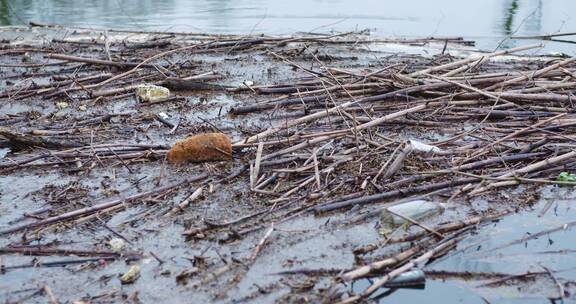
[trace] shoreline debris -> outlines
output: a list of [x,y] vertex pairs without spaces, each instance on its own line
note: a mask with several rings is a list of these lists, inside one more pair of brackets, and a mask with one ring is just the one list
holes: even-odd
[[[374,39],[365,33],[309,34],[290,36],[100,32],[35,26],[30,38],[10,39],[0,47],[0,145],[10,151],[0,161],[0,173],[4,215],[0,218],[1,254],[17,259],[36,254],[65,254],[69,244],[71,255],[120,248],[106,241],[114,238],[132,241],[159,261],[159,274],[144,278],[172,290],[181,290],[171,275],[179,272],[192,279],[183,293],[202,293],[212,300],[268,295],[276,300],[285,294],[283,280],[300,278],[287,274],[292,266],[312,267],[326,261],[345,272],[327,274],[322,281],[303,284],[311,302],[361,302],[415,268],[426,271],[427,264],[456,248],[476,228],[532,206],[545,186],[576,185],[568,172],[576,172],[574,93],[576,89],[576,59],[533,55],[541,45],[528,45],[489,53],[472,50],[464,39]],[[404,212],[398,200],[405,202],[450,202],[450,209],[422,219],[420,212]],[[100,257],[53,262],[87,267],[115,267],[116,274],[125,256],[110,254],[102,265],[90,265]],[[379,276],[366,290],[349,291],[343,283]],[[377,230],[389,219],[394,223],[412,223],[383,236]],[[1,259],[7,269],[30,269],[35,263]],[[133,283],[140,270],[134,264],[122,280]],[[393,45],[409,45],[428,52],[402,53]],[[34,35],[61,30],[67,32],[38,42]],[[262,285],[262,273],[287,273]],[[100,294],[98,284],[72,283],[88,287],[86,294]],[[49,285],[61,297],[65,286]],[[10,270],[5,275],[24,286]],[[33,244],[42,244],[42,250],[27,248]],[[141,279],[134,287],[153,283]],[[88,270],[73,273],[81,279]],[[380,218],[387,207],[390,217]],[[43,268],[31,268],[43,275]],[[440,211],[437,205],[426,209]]]
[[183,140],[176,142],[168,152],[167,158],[170,163],[180,163],[188,161],[194,162],[228,160],[232,159],[232,147],[230,139],[228,136],[222,133],[205,133],[191,136]]
[[161,86],[153,85],[141,85],[137,87],[135,91],[140,100],[144,102],[156,102],[159,100],[165,99],[170,97],[170,93],[169,89]]
[[121,283],[124,284],[131,284],[135,282],[140,276],[140,266],[136,265],[132,265],[127,272],[123,274],[120,278]]
[[423,200],[415,200],[388,207],[382,211],[381,220],[382,223],[391,227],[397,227],[410,222],[405,218],[409,218],[416,221],[443,212],[445,204]]

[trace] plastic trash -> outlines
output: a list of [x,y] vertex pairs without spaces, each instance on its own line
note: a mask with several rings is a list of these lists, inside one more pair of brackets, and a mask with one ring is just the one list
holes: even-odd
[[170,97],[170,93],[169,89],[161,86],[153,85],[141,85],[136,88],[136,94],[142,101],[147,102],[152,102]]
[[140,274],[140,267],[137,265],[133,265],[129,270],[120,277],[120,280],[122,284],[130,284],[134,282],[139,278]]
[[427,144],[411,139],[410,138],[409,143],[413,151],[421,152],[426,153],[438,153],[443,151],[438,147]]
[[58,102],[57,101],[56,106],[59,110],[61,110],[65,109],[69,107],[69,104],[66,102]]
[[184,140],[176,142],[169,151],[167,156],[169,163],[179,163],[188,161],[195,162],[207,161],[226,160],[232,159],[232,147],[230,138],[226,135],[222,133],[205,133],[188,137]]
[[410,222],[401,217],[396,215],[397,214],[414,220],[418,220],[438,214],[442,213],[444,210],[444,204],[440,203],[423,200],[416,200],[392,206],[383,210],[381,217],[381,223],[390,227],[397,227]]
[[408,271],[401,274],[391,280],[384,285],[384,287],[391,288],[407,288],[422,289],[425,287],[426,279],[424,271],[418,269]]
[[161,118],[167,120],[170,118],[167,114],[163,112],[160,112],[156,115]]
[[125,245],[125,241],[119,238],[112,238],[108,243],[112,251],[116,252],[120,252],[124,249]]
[[443,152],[440,148],[430,145],[411,139],[404,145],[402,150],[397,154],[394,160],[388,167],[382,178],[385,179],[389,178],[396,174],[403,166],[405,159],[412,153],[424,153],[426,154]]
[[29,52],[25,52],[22,56],[21,58],[22,62],[30,62],[32,58]]

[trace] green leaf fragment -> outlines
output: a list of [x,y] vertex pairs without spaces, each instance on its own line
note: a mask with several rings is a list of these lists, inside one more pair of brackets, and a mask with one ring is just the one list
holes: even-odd
[[568,182],[576,182],[576,174],[574,174],[567,172],[562,172],[558,175],[557,180],[557,181]]

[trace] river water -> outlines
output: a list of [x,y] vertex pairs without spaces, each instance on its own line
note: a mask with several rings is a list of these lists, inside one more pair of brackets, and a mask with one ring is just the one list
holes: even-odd
[[[478,41],[477,47],[484,49],[493,49],[499,46],[508,47],[529,43],[523,40],[508,40],[501,44],[502,40],[512,35],[535,35],[576,30],[576,16],[572,12],[576,12],[576,0],[439,0],[435,1],[415,0],[357,0],[353,1],[335,0],[294,0],[288,1],[232,0],[83,0],[0,0],[0,25],[12,25],[25,24],[31,21],[57,24],[121,29],[225,33],[253,33],[286,34],[297,32],[322,32],[370,29],[375,35],[389,37],[460,36]],[[567,41],[547,42],[546,50],[574,55],[576,48],[568,36]]]

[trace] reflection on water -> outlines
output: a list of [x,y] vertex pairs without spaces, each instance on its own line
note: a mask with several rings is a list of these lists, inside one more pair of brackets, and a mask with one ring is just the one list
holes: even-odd
[[[508,0],[502,2],[504,15],[502,24],[497,27],[501,30],[502,36],[527,35],[536,35],[543,34],[542,26],[543,10],[542,0],[526,1]],[[509,48],[517,46],[517,41],[511,40],[506,40],[502,43],[502,47]]]
[[518,2],[517,0],[513,0],[509,5],[508,9],[507,10],[507,15],[505,19],[504,26],[504,33],[508,35],[512,34],[512,27],[514,23],[513,21],[518,9]]
[[[543,5],[542,0],[534,1],[528,1],[524,3],[518,0],[504,1],[506,14],[505,21],[502,27],[504,31],[503,34],[508,35],[515,35],[518,30],[524,34],[535,35],[541,34],[542,32]],[[517,15],[521,5],[522,4],[525,14],[519,18]],[[560,28],[561,23],[557,24]]]
[[528,16],[526,21],[525,24],[526,30],[536,33],[540,33],[541,31],[542,25],[541,21],[543,16],[543,9],[542,0],[538,0],[535,7],[533,12]]
[[[258,0],[162,0],[8,0],[0,0],[0,25],[11,25],[25,24],[30,21],[68,25],[121,29],[229,33],[256,33],[286,34],[296,32],[309,32],[348,31],[358,29],[370,29],[380,36],[461,36],[477,40],[482,48],[495,48],[507,35],[534,35],[576,29],[576,22],[569,12],[576,11],[576,0],[543,1],[539,0],[444,0],[433,1],[413,0],[313,0],[270,1]],[[559,50],[572,54],[574,49],[559,43]],[[514,42],[506,41],[505,47],[513,46]]]

